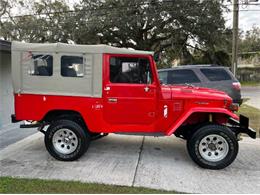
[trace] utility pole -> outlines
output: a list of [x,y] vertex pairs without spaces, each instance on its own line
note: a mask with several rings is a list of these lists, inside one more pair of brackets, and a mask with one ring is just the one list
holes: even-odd
[[237,66],[238,50],[238,28],[239,12],[239,5],[238,0],[233,0],[233,31],[232,48],[232,61],[231,68],[234,75],[236,76],[237,72]]

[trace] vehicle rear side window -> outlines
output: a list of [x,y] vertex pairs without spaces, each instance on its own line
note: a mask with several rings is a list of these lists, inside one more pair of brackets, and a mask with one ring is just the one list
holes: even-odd
[[39,76],[52,76],[53,72],[53,56],[49,55],[41,54],[34,55],[36,54],[30,54],[30,57],[25,60],[31,61],[30,62],[29,69],[28,73],[30,74],[28,75]]
[[200,69],[203,74],[211,81],[216,81],[231,80],[231,76],[229,75],[225,69],[219,68],[210,69],[208,68],[204,68]]
[[200,81],[198,77],[196,75],[192,70],[172,70],[168,72],[168,84],[177,84],[194,83],[199,83]]
[[159,75],[160,82],[162,82],[162,84],[167,84],[167,78],[168,74],[167,71],[162,71],[158,73]]
[[62,56],[61,59],[61,75],[64,77],[83,77],[84,75],[84,68],[83,57],[81,56]]
[[152,76],[150,66],[149,59],[145,58],[140,58],[120,57],[111,57],[110,60],[110,81],[113,83],[133,83],[148,84],[152,83]]

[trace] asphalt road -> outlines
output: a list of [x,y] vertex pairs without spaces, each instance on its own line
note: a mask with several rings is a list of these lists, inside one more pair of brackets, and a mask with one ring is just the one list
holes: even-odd
[[202,169],[192,162],[187,153],[186,148],[186,142],[173,136],[156,138],[154,137],[111,135],[91,143],[90,147],[86,154],[76,161],[70,162],[65,162],[57,161],[48,154],[44,146],[43,134],[37,133],[0,151],[1,176],[11,176],[31,178],[70,180],[130,186],[140,186],[158,189],[173,190],[181,192],[194,193],[260,193],[260,139],[255,140],[247,138],[240,142],[240,150],[236,160],[228,167],[222,170],[210,170]]
[[259,86],[257,87],[242,87],[241,94],[242,92],[242,98],[249,98],[249,100],[245,103],[249,105],[257,108],[260,109],[260,88]]

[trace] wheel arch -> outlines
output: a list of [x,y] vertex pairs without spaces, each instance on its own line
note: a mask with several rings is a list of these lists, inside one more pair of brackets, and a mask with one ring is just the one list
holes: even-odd
[[[177,131],[181,130],[183,125],[195,125],[200,123],[205,124],[214,122],[218,124],[225,123],[229,118],[238,119],[238,116],[230,111],[226,109],[222,108],[192,108],[181,116],[168,130],[167,133],[168,137]],[[195,118],[195,122],[193,122],[194,120]]]
[[47,112],[44,116],[42,120],[43,121],[47,123],[52,123],[54,121],[62,119],[67,119],[72,120],[78,123],[84,127],[85,129],[89,131],[88,125],[87,124],[87,120],[86,122],[83,116],[80,112],[73,110],[68,110],[54,109],[56,110],[51,110]]

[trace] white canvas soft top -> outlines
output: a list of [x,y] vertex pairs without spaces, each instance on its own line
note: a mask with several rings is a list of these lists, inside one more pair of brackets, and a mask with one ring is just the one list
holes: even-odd
[[45,44],[37,43],[26,43],[14,41],[12,43],[12,51],[26,51],[31,50],[36,52],[38,51],[43,52],[41,51],[54,52],[65,52],[74,53],[72,52],[79,53],[83,53],[100,54],[104,53],[115,54],[136,54],[153,55],[154,53],[155,52],[148,51],[136,50],[123,48],[119,48],[101,44],[97,45],[77,45],[73,44],[57,43],[43,43]]
[[[12,76],[14,89],[14,93],[27,94],[36,94],[59,95],[74,96],[97,97],[102,97],[102,80],[103,54],[114,54],[147,55],[153,55],[153,52],[128,49],[124,48],[120,48],[104,45],[76,45],[60,43],[46,43],[42,44],[36,43],[26,43],[13,41],[12,44]],[[64,77],[61,74],[61,56],[82,56],[84,59],[84,76],[80,78]],[[50,76],[34,76],[29,73],[33,65],[32,60],[25,60],[32,54],[40,55],[38,54],[51,55],[53,58],[53,74]]]

